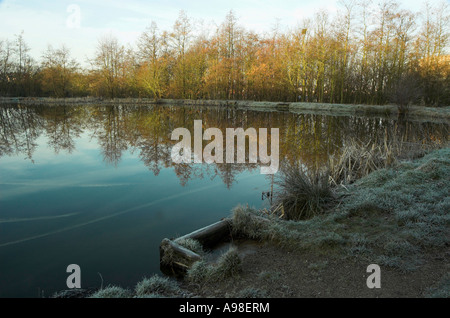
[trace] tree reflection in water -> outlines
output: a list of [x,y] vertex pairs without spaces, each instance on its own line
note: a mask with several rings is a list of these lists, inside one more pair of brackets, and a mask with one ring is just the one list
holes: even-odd
[[[171,148],[177,141],[171,141],[171,133],[175,128],[182,127],[189,129],[193,133],[194,120],[202,120],[203,130],[214,127],[224,131],[228,128],[267,128],[270,136],[270,128],[280,128],[280,166],[301,164],[308,169],[318,169],[327,165],[329,156],[336,154],[352,140],[365,145],[371,144],[382,145],[393,141],[399,146],[408,146],[443,144],[448,141],[448,124],[399,120],[376,117],[329,116],[313,114],[299,114],[287,112],[265,112],[232,108],[214,107],[150,106],[127,106],[123,105],[107,106],[16,106],[0,106],[0,156],[22,155],[33,161],[33,153],[38,146],[37,137],[46,136],[49,146],[56,153],[63,151],[70,153],[77,149],[75,139],[86,132],[90,137],[92,142],[97,142],[101,151],[104,162],[109,165],[119,165],[123,152],[128,150],[137,154],[142,163],[158,176],[162,168],[173,168],[183,186],[191,179],[219,176],[228,187],[232,186],[237,174],[245,170],[259,169],[260,164],[174,164],[171,159]],[[248,148],[245,156],[248,163]],[[204,141],[203,148],[210,142]]]

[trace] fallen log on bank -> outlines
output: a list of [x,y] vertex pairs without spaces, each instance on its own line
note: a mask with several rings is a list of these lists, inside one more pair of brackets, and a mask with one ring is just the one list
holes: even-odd
[[196,262],[202,259],[202,256],[178,244],[177,241],[188,239],[192,239],[198,241],[205,249],[211,249],[221,243],[229,241],[231,237],[231,219],[224,219],[220,221],[173,240],[167,238],[163,239],[160,245],[160,267],[162,272],[178,276],[183,274]]

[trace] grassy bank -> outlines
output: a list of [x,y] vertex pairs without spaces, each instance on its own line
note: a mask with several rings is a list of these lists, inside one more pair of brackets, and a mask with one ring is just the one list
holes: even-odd
[[449,243],[450,205],[450,168],[450,148],[445,148],[431,153],[418,160],[401,162],[388,169],[378,169],[345,188],[338,188],[337,195],[340,199],[336,206],[329,211],[304,221],[287,221],[273,218],[268,222],[262,221],[254,216],[263,217],[259,211],[241,207],[236,208],[233,215],[235,231],[256,240],[271,241],[285,248],[297,250],[315,249],[324,253],[336,252],[347,257],[357,257],[406,272],[416,270],[422,263],[426,253],[440,251],[444,252]]
[[[221,285],[224,290],[220,295],[241,296],[232,285],[249,286],[248,293],[280,297],[315,295],[372,297],[362,281],[359,285],[355,283],[365,271],[361,267],[373,263],[378,264],[389,279],[382,294],[375,294],[376,297],[395,297],[400,295],[414,297],[450,297],[448,250],[450,235],[449,197],[450,189],[450,148],[444,148],[430,153],[418,159],[400,161],[387,168],[378,169],[344,187],[335,188],[335,205],[321,213],[310,215],[308,219],[297,221],[280,219],[279,214],[271,214],[244,206],[237,207],[232,213],[234,238],[249,238],[266,246],[258,251],[264,255],[254,257],[247,267],[247,273],[230,283]],[[196,280],[202,287],[193,290],[204,294],[213,293],[212,284]],[[194,268],[187,276],[202,277],[198,272],[198,268]],[[260,263],[264,263],[265,269],[249,270],[249,266],[257,267]]]

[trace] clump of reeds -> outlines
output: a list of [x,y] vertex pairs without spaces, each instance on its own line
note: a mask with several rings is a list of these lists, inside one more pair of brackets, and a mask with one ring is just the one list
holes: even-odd
[[323,212],[333,199],[333,193],[328,182],[329,178],[327,173],[304,171],[303,169],[293,166],[288,166],[283,169],[280,175],[275,182],[279,187],[274,197],[274,205],[276,210],[281,210],[281,216],[289,220],[301,220],[311,218]]
[[394,162],[397,152],[392,146],[373,144],[358,144],[355,140],[351,140],[349,144],[342,148],[342,151],[337,155],[333,155],[329,157],[329,165],[330,181],[335,185],[352,183],[378,169],[385,168]]
[[180,290],[178,284],[174,281],[166,277],[162,277],[158,275],[154,275],[149,278],[145,278],[138,283],[135,288],[135,292],[137,296],[152,295],[176,295]]
[[381,169],[388,168],[399,162],[399,160],[412,160],[421,157],[431,150],[441,147],[439,144],[433,145],[427,145],[419,143],[410,143],[399,140],[394,135],[389,142],[387,139],[378,143],[370,143],[364,144],[355,139],[351,139],[338,153],[330,156],[328,160],[328,168],[330,176],[330,183],[335,186],[341,184],[350,184],[364,177],[377,170]]

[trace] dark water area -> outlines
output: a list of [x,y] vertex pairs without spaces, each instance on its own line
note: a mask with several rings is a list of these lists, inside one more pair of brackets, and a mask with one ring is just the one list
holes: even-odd
[[162,239],[185,234],[229,216],[233,208],[239,204],[247,204],[256,208],[268,207],[268,201],[260,199],[262,192],[271,189],[271,177],[260,173],[260,164],[208,164],[204,163],[176,164],[171,160],[171,149],[178,142],[170,140],[174,128],[183,127],[193,132],[194,120],[202,120],[203,130],[214,127],[225,132],[226,128],[280,128],[280,169],[287,165],[299,163],[309,168],[326,166],[329,156],[337,154],[350,142],[381,145],[391,142],[415,146],[447,143],[448,137],[448,125],[444,123],[402,121],[377,117],[328,116],[311,114],[295,114],[287,112],[265,112],[219,107],[145,106],[15,106],[0,106],[0,297],[37,297],[44,291],[45,297],[66,288],[66,269],[69,264],[80,265],[82,287],[100,287],[100,272],[104,285],[115,284],[131,288],[144,277],[159,272],[159,245]]

